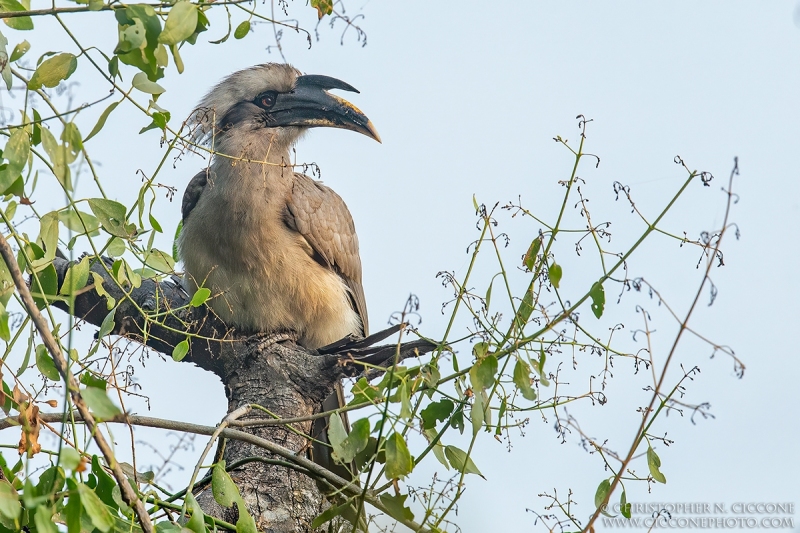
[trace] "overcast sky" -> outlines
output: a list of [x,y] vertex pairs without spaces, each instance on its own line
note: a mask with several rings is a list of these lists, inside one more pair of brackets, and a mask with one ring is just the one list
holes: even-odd
[[[477,237],[472,197],[488,205],[518,200],[544,218],[555,215],[572,162],[569,152],[552,140],[556,135],[578,142],[577,114],[591,118],[586,149],[602,159],[597,170],[587,160],[579,172],[595,218],[612,221],[612,250],[619,251],[644,229],[625,203],[614,201],[613,181],[630,186],[639,207],[652,218],[686,176],[672,159],[679,154],[691,168],[715,174],[711,187],[692,186],[665,223],[670,231],[697,239],[701,231],[718,229],[725,211],[722,191],[736,156],[741,173],[734,185],[739,201],[731,214],[742,235],[725,243],[725,267],[712,271],[719,294],[710,308],[704,295],[693,325],[708,338],[731,347],[747,366],[743,379],[737,379],[730,359],[691,339],[679,354],[678,363],[703,371],[689,386],[684,402],[709,402],[714,419],[669,416],[657,428],[675,444],[659,448],[667,485],[629,484],[629,502],[800,502],[796,453],[800,427],[796,392],[800,366],[793,332],[798,321],[798,216],[800,212],[800,19],[797,1],[739,2],[384,2],[348,0],[348,15],[364,14],[358,22],[369,35],[364,48],[350,31],[339,45],[341,23],[332,31],[323,25],[309,50],[303,38],[287,32],[282,42],[286,59],[304,72],[339,77],[362,91],[347,97],[374,121],[384,144],[345,131],[315,130],[297,147],[298,161],[317,162],[324,180],[348,202],[359,234],[370,323],[378,330],[412,293],[420,297],[421,330],[430,337],[441,337],[448,317],[440,308],[452,296],[435,275],[445,269],[463,277],[468,264],[467,245]],[[473,477],[453,519],[465,531],[533,531],[535,515],[549,502],[538,493],[574,490],[576,516],[584,521],[592,511],[595,488],[607,474],[600,459],[583,451],[577,433],[561,444],[553,430],[552,412],[546,421],[533,414],[523,436],[512,431],[511,446],[481,437],[473,458],[487,479]],[[215,425],[225,414],[226,400],[218,379],[198,369],[151,357],[144,368],[134,361],[136,375],[152,406],[131,404],[141,414]],[[282,60],[273,48],[272,28],[260,24],[243,41],[184,49],[185,75],[168,74],[160,104],[181,120],[212,84],[228,73],[257,63]],[[126,203],[141,185],[136,168],[150,175],[162,153],[156,132],[135,134],[145,123],[141,114],[119,108],[108,122],[108,138],[88,142],[114,197]],[[604,406],[585,404],[570,409],[591,436],[609,440],[608,446],[624,455],[638,426],[636,408],[649,398],[629,361],[617,361]],[[684,314],[699,283],[698,251],[662,237],[631,260],[629,276],[646,276],[679,312]],[[626,295],[617,306],[618,287],[607,287],[610,316],[598,324],[586,307],[581,320],[604,336],[617,319],[626,321],[625,342],[632,345],[631,330],[642,327],[635,305],[643,305],[653,314],[656,361],[668,349],[675,328],[661,306],[643,295]],[[500,214],[501,229],[512,237],[506,257],[517,261],[541,227],[534,222]],[[561,247],[566,279],[596,279],[596,262],[575,257],[573,242],[566,236]],[[203,162],[187,158],[166,169],[157,180],[182,190]],[[84,60],[76,74],[83,102],[105,93]],[[95,15],[97,42],[113,47],[117,32],[111,14]],[[179,219],[179,202],[158,199],[161,225],[173,229]],[[56,48],[75,52],[54,26],[52,45],[34,41],[33,57]],[[169,479],[174,487],[186,481],[205,440],[180,458],[190,469]],[[474,285],[483,291],[497,268],[488,260],[480,265]],[[598,360],[582,353],[578,369],[596,373]],[[87,110],[80,129],[87,133],[100,110]],[[411,481],[423,486],[434,470],[424,469]],[[224,27],[217,23],[203,39],[220,38]],[[576,283],[568,298],[576,299],[586,287]],[[311,10],[295,0],[292,15]],[[580,217],[572,210],[573,227],[580,227]],[[162,434],[141,431],[142,439]],[[159,246],[172,247],[168,235]]]

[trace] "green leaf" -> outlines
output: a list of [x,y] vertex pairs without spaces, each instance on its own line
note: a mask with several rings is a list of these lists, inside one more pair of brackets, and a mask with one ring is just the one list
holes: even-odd
[[474,364],[469,373],[473,388],[477,390],[483,390],[493,386],[495,379],[495,375],[498,370],[498,362],[495,355],[488,355]]
[[[98,332],[98,338],[101,338],[109,334],[114,330],[115,324],[115,309],[112,309],[105,317]],[[97,284],[94,286],[97,287]]]
[[13,131],[3,150],[3,156],[7,161],[5,168],[0,171],[0,194],[7,194],[9,190],[20,177],[21,173],[28,161],[30,150],[30,140],[28,135],[23,128],[18,128]]
[[447,419],[453,411],[455,407],[454,403],[450,400],[446,398],[439,401],[431,403],[420,412],[423,423],[423,429],[430,429],[435,428],[437,421],[443,421]]
[[148,94],[157,95],[164,93],[165,89],[155,82],[149,80],[148,76],[144,72],[140,72],[133,76],[132,86],[140,91]]
[[660,470],[661,465],[661,461],[654,449],[652,447],[648,447],[647,454],[647,461],[650,473],[654,480],[661,483],[666,484],[666,479],[664,475]]
[[[5,261],[0,260],[0,303],[2,303],[5,307],[16,289],[7,265],[6,265]],[[23,264],[19,268],[24,269]]]
[[36,346],[36,363],[37,367],[43,376],[53,381],[60,381],[61,377],[55,366],[55,364],[46,347],[43,344]]
[[182,74],[184,70],[184,64],[180,55],[179,50],[179,45],[175,44],[175,45],[170,46],[170,50],[173,56],[176,67],[179,74]]
[[40,218],[40,232],[38,237],[38,241],[45,253],[42,259],[33,262],[34,269],[53,260],[56,255],[56,251],[58,243],[59,225],[58,216],[56,212],[50,212]]
[[342,443],[347,439],[347,432],[341,417],[331,415],[328,426],[328,439],[334,451],[338,449],[341,450]]
[[237,533],[259,533],[253,518],[249,513],[241,497],[237,503],[239,517],[235,525]]
[[[441,442],[437,442],[433,445],[432,450],[437,460],[448,470],[451,468],[445,457],[444,452],[444,447]],[[437,430],[434,428],[424,430],[424,434],[429,444],[433,442],[437,435]]]
[[113,497],[113,490],[117,485],[114,479],[102,467],[99,459],[97,455],[92,455],[92,466],[91,470],[95,480],[94,484],[90,484],[94,489],[97,495],[106,506],[114,510],[119,509]]
[[482,390],[476,390],[474,393],[474,398],[470,414],[474,436],[475,436],[482,427],[484,423],[485,415],[484,394]]
[[11,333],[9,323],[9,315],[4,305],[0,304],[0,339],[6,342],[10,342],[11,338]]
[[314,519],[311,524],[311,529],[317,529],[334,518],[341,515],[352,505],[352,501],[348,499],[345,503],[338,506],[334,506],[330,507],[316,517]]
[[[25,16],[21,17],[16,17],[3,19],[6,24],[10,27],[17,30],[32,30],[34,27],[32,19],[30,16]],[[29,10],[19,2],[15,0],[0,0],[0,11],[11,12],[26,11]]]
[[550,266],[548,270],[549,277],[552,284],[554,288],[558,289],[563,272],[562,267],[554,262]]
[[64,187],[68,190],[72,190],[71,179],[71,174],[69,166],[70,161],[68,156],[70,155],[65,147],[57,142],[51,131],[43,126],[40,130],[42,144],[51,162],[55,176]]
[[74,162],[80,154],[83,148],[82,138],[78,126],[73,122],[69,122],[65,124],[60,138],[63,142],[63,146],[68,152],[67,162],[70,163]]
[[37,496],[44,496],[49,497],[63,488],[66,478],[64,471],[60,466],[51,466],[42,473],[37,484],[35,492],[36,492]]
[[183,360],[188,353],[189,349],[189,344],[188,339],[184,339],[175,346],[172,353],[172,357],[174,361],[179,362]]
[[592,287],[589,294],[592,300],[591,308],[595,316],[599,319],[602,315],[604,311],[605,299],[604,289],[601,283],[595,282]]
[[520,329],[527,323],[533,311],[533,306],[534,298],[532,288],[529,288],[526,292],[520,304],[515,321]]
[[457,470],[465,474],[476,474],[485,478],[471,459],[464,451],[454,446],[445,446],[445,454],[451,465]]
[[534,271],[537,258],[541,245],[541,241],[539,237],[536,237],[532,242],[530,246],[523,259],[523,263],[526,268],[530,271]]
[[18,204],[15,200],[10,200],[6,205],[6,210],[5,214],[6,216],[9,220],[13,220]]
[[125,252],[126,248],[126,244],[124,240],[118,237],[114,237],[110,240],[106,249],[107,253],[112,257],[121,257]]
[[385,474],[388,479],[397,479],[405,476],[412,472],[414,466],[413,460],[402,435],[394,431],[386,440],[386,463]]
[[97,122],[86,138],[83,139],[84,144],[102,130],[109,116],[119,104],[121,102],[113,102],[102,112]]
[[152,120],[150,124],[139,131],[139,134],[141,134],[152,129],[156,129],[157,128],[163,131],[165,131],[167,123],[170,119],[171,115],[168,111],[160,112],[157,111],[152,114]]
[[405,502],[409,495],[398,494],[396,495],[382,494],[379,498],[381,502],[385,506],[387,511],[390,516],[398,520],[413,520],[414,516],[410,508],[405,506]]
[[170,254],[154,248],[153,248],[145,252],[144,259],[146,265],[160,272],[166,273],[170,273],[174,272],[174,266],[175,264]]
[[596,491],[594,499],[594,502],[596,509],[602,506],[608,496],[610,491],[611,485],[610,481],[608,479],[604,479],[599,485]]
[[545,372],[546,353],[543,348],[540,348],[540,354],[538,362],[533,363],[534,368],[539,375],[541,384],[546,387],[550,384]]
[[117,78],[119,71],[119,57],[115,56],[108,63],[108,69],[109,75],[113,78]]
[[115,52],[118,53],[123,53],[142,48],[146,43],[146,31],[143,22],[136,17],[131,25],[119,25],[119,31],[118,35],[119,39]]
[[59,455],[59,462],[65,469],[69,470],[73,470],[78,467],[81,463],[81,455],[73,448],[67,445],[63,446]]
[[28,83],[28,90],[36,90],[44,86],[50,88],[54,88],[63,80],[68,79],[77,68],[77,57],[70,53],[60,53],[45,60],[39,65]]
[[[332,458],[338,462],[343,464],[347,464],[353,461],[356,455],[366,448],[369,440],[370,426],[369,420],[365,418],[357,420],[352,426],[350,432],[345,439],[336,444],[333,443],[333,439],[330,439],[330,427],[329,430],[329,438],[333,447]],[[339,424],[341,424],[341,418],[337,413],[330,416],[331,421],[330,425],[331,427],[336,423],[334,419],[339,419]],[[340,429],[344,430],[344,426]]]
[[7,88],[10,92],[13,83],[12,74],[10,66],[11,61],[9,58],[7,50],[8,41],[6,37],[0,33],[0,78],[1,76]]
[[310,0],[311,7],[316,8],[318,14],[318,18],[321,19],[325,15],[331,15],[333,8],[333,0]]
[[86,371],[80,374],[80,382],[88,387],[93,387],[98,388],[105,391],[108,385],[107,380],[94,376],[90,371]]
[[240,23],[236,28],[234,32],[234,39],[242,39],[249,33],[251,26],[249,19]]
[[64,281],[62,284],[61,293],[67,295],[75,294],[79,290],[84,288],[88,280],[90,267],[88,256],[84,256],[81,261],[70,266],[65,275]]
[[376,387],[370,384],[363,376],[354,385],[351,390],[353,398],[348,404],[348,406],[358,405],[366,403],[374,403],[381,398],[380,390]]
[[99,221],[104,230],[112,235],[123,238],[131,238],[135,233],[135,225],[126,223],[126,210],[125,206],[118,202],[111,200],[100,198],[93,198],[88,200],[90,208]]
[[34,522],[38,533],[58,533],[58,529],[53,521],[53,511],[49,506],[41,505],[35,509]]
[[67,531],[69,533],[81,533],[81,523],[82,507],[77,482],[72,479],[67,479],[67,485],[69,492],[69,496],[66,503],[65,508]]
[[458,430],[459,433],[464,434],[464,406],[457,408],[455,413],[450,418],[450,426]]
[[204,523],[205,516],[200,506],[191,492],[188,492],[186,496],[187,507],[191,513],[191,517],[187,523],[183,527],[195,533],[206,533],[206,529]]
[[58,217],[60,221],[66,228],[78,234],[87,234],[91,236],[95,236],[99,235],[100,224],[97,218],[93,215],[70,208],[58,212]]
[[626,493],[623,489],[620,500],[620,511],[622,515],[626,518],[631,519],[631,503],[627,502]]
[[193,307],[199,307],[207,301],[211,294],[210,288],[201,287],[196,291],[191,300],[190,305]]
[[23,361],[15,375],[18,378],[28,367],[33,346],[33,336],[29,336],[25,355]]
[[378,463],[385,464],[385,449],[378,450],[378,440],[374,437],[369,437],[367,445],[354,459],[354,466],[357,471],[361,470],[367,465],[374,461]]
[[86,387],[81,390],[81,395],[89,408],[98,420],[109,420],[122,413],[119,407],[112,403],[105,391],[95,387]]
[[167,18],[164,29],[158,37],[158,42],[169,46],[177,44],[189,38],[195,31],[198,19],[197,5],[187,1],[178,1],[171,9]]
[[19,517],[22,509],[19,500],[19,496],[17,492],[7,480],[1,478],[0,483],[0,514],[5,517],[12,520],[17,520]]
[[168,66],[169,62],[169,57],[166,45],[160,44],[155,48],[154,53],[156,60],[158,66],[163,68]]
[[213,466],[212,473],[212,491],[214,498],[222,507],[226,508],[230,507],[241,498],[238,489],[230,476],[225,469],[225,461],[223,460]]
[[134,271],[127,262],[123,261],[125,269],[125,275],[133,288],[140,288],[142,279],[140,274]]
[[[141,21],[145,29],[146,44],[140,49],[135,49],[125,52],[125,44],[121,43],[122,49],[115,50],[118,60],[126,64],[134,66],[146,74],[149,80],[154,82],[163,76],[163,68],[159,67],[154,53],[158,43],[158,37],[161,32],[161,20],[152,7],[144,4],[133,4],[124,9],[115,9],[114,15],[121,27],[135,25],[137,20]],[[113,60],[108,66],[112,76],[116,77],[118,73],[118,66]]]
[[532,401],[536,400],[537,396],[536,392],[531,385],[530,368],[528,364],[522,360],[518,360],[515,366],[513,374],[513,381],[518,388],[525,399]]
[[155,218],[152,214],[149,214],[149,219],[151,226],[156,232],[163,233],[161,226]]
[[[122,496],[120,487],[118,485],[114,485],[111,493],[114,501],[123,515],[130,515],[131,509],[125,502]],[[129,479],[136,479],[134,469],[127,463],[120,463],[124,473],[128,476]]]
[[398,388],[401,406],[400,411],[398,415],[400,418],[408,420],[412,417],[412,411],[410,399],[412,384],[411,380],[405,380]]
[[[502,396],[500,407],[498,413],[498,421],[502,421],[503,417],[506,412],[507,408],[507,400],[505,396]],[[498,422],[494,433],[498,436],[502,434],[503,428]]]
[[109,509],[105,506],[103,502],[95,492],[85,484],[79,483],[78,488],[81,503],[83,507],[95,528],[105,533],[112,529],[115,523],[114,519]]
[[180,260],[179,256],[177,243],[183,227],[181,221],[177,225],[173,240],[172,255],[174,261],[177,262]]

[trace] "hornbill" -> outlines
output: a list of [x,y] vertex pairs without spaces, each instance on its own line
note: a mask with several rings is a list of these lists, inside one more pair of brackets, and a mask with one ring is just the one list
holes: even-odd
[[[368,322],[357,236],[351,215],[342,198],[324,184],[292,169],[290,149],[309,128],[323,126],[353,130],[380,142],[380,137],[369,119],[358,108],[328,90],[358,91],[345,82],[328,76],[304,75],[288,64],[258,65],[227,76],[206,95],[189,118],[194,143],[207,146],[212,154],[208,167],[189,181],[182,203],[183,227],[178,240],[178,250],[185,269],[184,285],[191,296],[200,286],[210,289],[213,296],[207,303],[225,323],[245,332],[290,335],[302,346],[313,350],[348,336],[367,336]],[[321,466],[332,467],[327,446],[315,446],[311,455]],[[340,384],[321,408],[329,411],[342,405],[343,397]],[[326,420],[320,419],[311,430],[315,438],[326,441]]]

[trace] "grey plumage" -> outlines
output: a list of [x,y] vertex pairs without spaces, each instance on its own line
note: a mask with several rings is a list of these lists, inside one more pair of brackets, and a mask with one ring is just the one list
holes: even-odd
[[[303,75],[288,65],[268,64],[237,72],[221,82],[206,96],[192,115],[193,139],[200,144],[209,144],[214,154],[208,168],[191,179],[183,199],[184,228],[177,244],[186,270],[186,286],[191,293],[202,285],[212,290],[211,308],[227,323],[252,332],[292,331],[303,346],[314,349],[349,335],[367,335],[368,326],[366,304],[361,281],[361,266],[354,224],[345,203],[332,189],[302,174],[294,173],[289,164],[289,149],[308,127],[320,126],[345,127],[377,138],[377,133],[363,114],[344,100],[326,92],[319,84],[353,88],[331,78]],[[253,102],[266,93],[275,101],[267,110]]]
[[290,65],[266,64],[235,73],[216,85],[197,107],[189,121],[193,142],[210,147],[213,155],[207,168],[189,182],[182,204],[183,228],[177,246],[185,268],[185,287],[192,294],[201,286],[211,289],[210,307],[229,325],[254,333],[292,332],[304,347],[316,349],[349,335],[362,336],[368,333],[367,309],[362,284],[360,260],[354,222],[344,202],[333,190],[305,175],[294,172],[290,164],[290,148],[308,128],[322,126],[350,129],[380,140],[369,119],[347,101],[326,91],[330,89],[356,90],[344,82],[323,76],[303,76]]

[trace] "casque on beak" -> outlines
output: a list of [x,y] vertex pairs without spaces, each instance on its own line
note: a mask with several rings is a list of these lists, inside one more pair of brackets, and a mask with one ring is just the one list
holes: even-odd
[[294,126],[309,127],[331,127],[352,130],[381,142],[380,136],[371,121],[358,108],[348,101],[336,95],[329,93],[329,89],[338,89],[358,93],[354,87],[340,80],[328,76],[314,75],[304,75],[297,78],[293,92],[279,94],[274,106],[267,111],[266,120],[266,127]]

